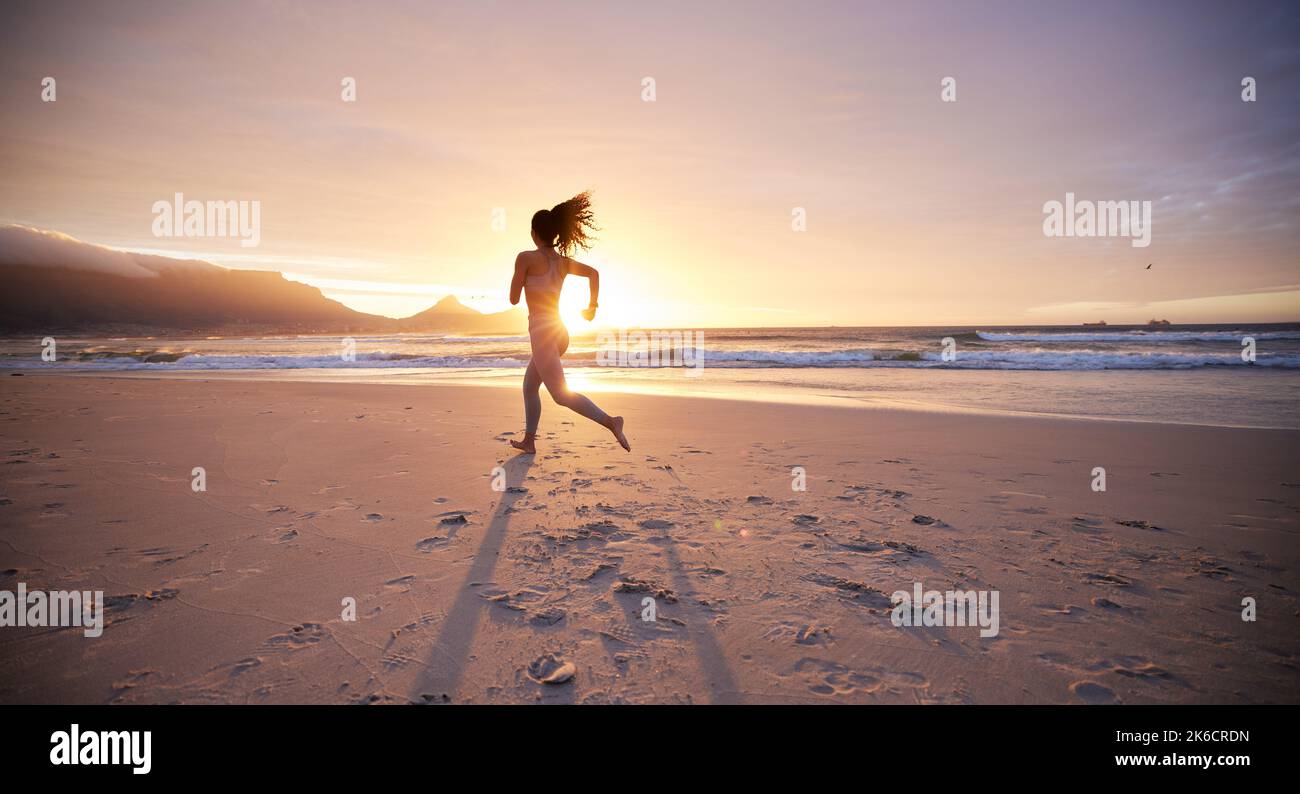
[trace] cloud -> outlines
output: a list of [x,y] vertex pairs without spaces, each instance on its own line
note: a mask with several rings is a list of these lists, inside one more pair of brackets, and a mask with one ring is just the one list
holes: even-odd
[[1076,322],[1080,319],[1089,320],[1104,319],[1114,322],[1134,324],[1144,322],[1143,318],[1166,319],[1176,323],[1295,322],[1300,318],[1300,290],[1291,285],[1263,290],[1259,289],[1229,294],[1151,301],[1085,301],[1037,306],[1026,310],[1027,315],[1053,322]]
[[0,265],[18,265],[67,268],[137,278],[153,278],[164,272],[185,271],[220,271],[225,269],[206,261],[178,259],[161,256],[126,252],[84,242],[63,233],[20,225],[0,225]]

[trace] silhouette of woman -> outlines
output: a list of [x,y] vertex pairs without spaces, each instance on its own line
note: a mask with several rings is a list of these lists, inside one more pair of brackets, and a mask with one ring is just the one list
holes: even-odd
[[529,333],[532,356],[524,376],[523,387],[526,423],[523,441],[510,440],[510,445],[528,454],[536,453],[535,440],[541,412],[540,387],[544,384],[554,401],[609,429],[621,446],[630,452],[630,446],[623,431],[624,419],[620,416],[609,416],[584,395],[571,391],[567,386],[561,359],[569,344],[569,335],[559,316],[559,300],[564,278],[569,274],[588,278],[591,300],[582,314],[587,321],[593,320],[598,306],[599,274],[596,269],[571,259],[568,255],[578,248],[588,248],[589,232],[596,230],[589,192],[584,192],[547,210],[541,209],[532,216],[531,236],[537,249],[521,252],[516,258],[510,294],[511,305],[517,305],[522,291],[525,295],[529,311]]

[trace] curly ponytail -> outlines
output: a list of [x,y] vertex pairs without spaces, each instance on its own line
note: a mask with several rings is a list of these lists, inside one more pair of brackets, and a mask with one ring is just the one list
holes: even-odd
[[588,249],[592,238],[590,232],[599,231],[594,224],[594,214],[591,208],[590,191],[585,191],[557,205],[549,210],[540,210],[532,217],[532,229],[545,244],[552,245],[563,255],[568,255],[577,249]]

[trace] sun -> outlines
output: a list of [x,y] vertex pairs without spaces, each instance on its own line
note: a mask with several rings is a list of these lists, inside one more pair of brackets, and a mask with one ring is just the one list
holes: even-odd
[[582,312],[589,303],[589,295],[584,278],[580,285],[567,283],[561,295],[559,308],[562,321],[569,330],[581,332],[590,329],[594,324],[582,317]]
[[654,311],[645,296],[620,291],[617,284],[602,284],[597,315],[594,321],[589,321],[582,317],[582,312],[589,304],[589,292],[586,279],[567,279],[561,296],[559,309],[562,321],[572,334],[606,328],[622,328],[643,326]]

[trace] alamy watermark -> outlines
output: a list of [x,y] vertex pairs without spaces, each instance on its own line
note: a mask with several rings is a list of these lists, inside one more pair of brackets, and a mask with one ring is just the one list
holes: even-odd
[[950,590],[945,592],[935,591],[923,591],[922,582],[915,582],[911,593],[904,591],[896,591],[890,596],[895,605],[891,615],[891,623],[897,627],[923,626],[928,627],[978,626],[981,638],[996,637],[999,632],[999,591]]
[[68,731],[56,731],[51,734],[50,741],[52,746],[49,756],[51,765],[123,765],[132,767],[132,774],[148,774],[151,770],[151,731],[109,731],[81,730],[79,724],[73,723]]
[[19,582],[15,592],[0,589],[0,627],[82,627],[85,637],[96,638],[102,635],[104,626],[104,596],[102,591],[28,591],[25,582]]
[[1042,227],[1045,235],[1051,237],[1129,237],[1134,248],[1145,248],[1151,243],[1152,204],[1151,200],[1137,201],[1104,201],[1076,200],[1074,193],[1067,191],[1065,201],[1049,200],[1042,205],[1045,216]]
[[155,237],[239,237],[241,247],[257,247],[260,243],[260,200],[251,200],[208,201],[186,200],[182,193],[175,193],[172,201],[158,200],[152,206],[153,219],[152,230]]
[[638,368],[681,367],[687,370],[686,374],[693,377],[702,374],[705,360],[703,331],[620,330],[614,331],[602,331],[597,334],[596,366]]

